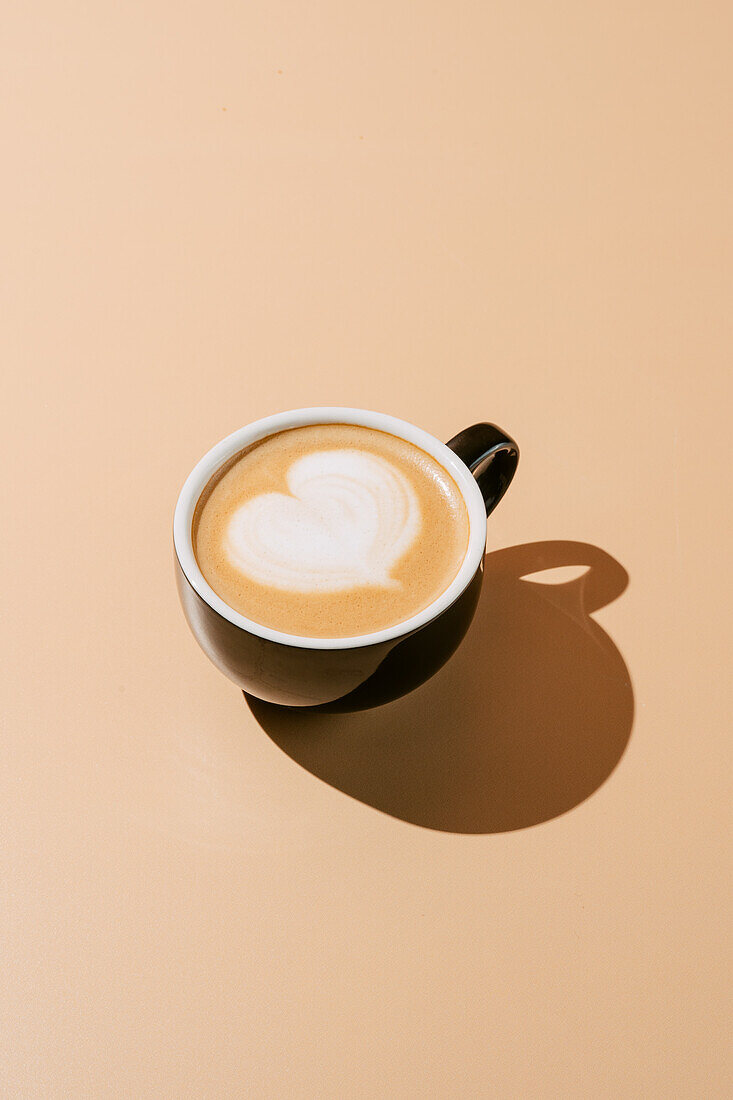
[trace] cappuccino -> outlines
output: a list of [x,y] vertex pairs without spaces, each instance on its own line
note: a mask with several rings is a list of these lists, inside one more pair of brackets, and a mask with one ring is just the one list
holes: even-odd
[[445,468],[416,445],[380,430],[349,424],[317,424],[282,431],[253,444],[229,460],[204,489],[195,510],[192,532],[196,558],[205,580],[227,605],[253,621],[281,632],[308,637],[347,637],[374,632],[400,623],[426,608],[445,591],[460,569],[468,546],[469,524],[466,506],[457,484]]

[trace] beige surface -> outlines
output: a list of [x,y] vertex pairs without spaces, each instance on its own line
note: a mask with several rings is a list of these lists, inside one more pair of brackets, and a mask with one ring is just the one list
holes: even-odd
[[[475,1098],[726,1097],[731,1089],[725,1045],[730,928],[725,916],[730,721],[729,574],[722,474],[730,465],[730,6],[718,4],[385,3],[31,3],[8,7],[3,36],[3,655],[3,1095],[25,1097]],[[297,730],[260,708],[259,719],[197,649],[178,608],[171,565],[171,513],[181,481],[205,448],[244,422],[284,407],[345,403],[393,412],[446,438],[470,421],[490,417],[515,434],[523,450],[518,480],[490,524],[491,548],[558,542],[493,558],[494,585],[460,654],[424,692],[375,714]],[[544,564],[591,564],[586,586],[550,589],[518,578]]]

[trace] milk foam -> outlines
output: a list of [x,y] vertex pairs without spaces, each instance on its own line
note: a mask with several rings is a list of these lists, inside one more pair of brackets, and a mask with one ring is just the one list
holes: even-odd
[[287,473],[287,486],[291,495],[276,492],[262,493],[236,509],[225,531],[225,547],[230,564],[253,581],[288,591],[310,593],[339,592],[360,586],[399,587],[399,583],[389,575],[392,568],[413,543],[422,525],[420,504],[411,483],[391,462],[374,454],[350,448],[315,451],[294,461]]

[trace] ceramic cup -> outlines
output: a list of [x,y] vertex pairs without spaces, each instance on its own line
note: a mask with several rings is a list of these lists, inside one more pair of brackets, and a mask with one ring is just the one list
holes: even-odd
[[[323,407],[295,410],[266,417],[236,431],[212,448],[193,469],[180,492],[174,516],[174,542],[178,590],[186,619],[198,643],[215,665],[245,692],[269,702],[298,707],[326,706],[330,709],[355,710],[387,702],[417,687],[440,668],[461,642],[475,611],[482,580],[487,518],[505,492],[515,472],[519,454],[516,442],[493,424],[480,423],[466,429],[445,444],[418,427],[389,415],[352,408]],[[348,423],[380,430],[409,441],[427,452],[450,473],[463,495],[469,518],[469,543],[461,568],[447,589],[432,603],[417,614],[389,628],[367,634],[343,638],[312,638],[283,633],[251,621],[228,606],[208,585],[197,564],[192,542],[192,522],[197,501],[211,478],[231,457],[256,441],[286,429],[324,423]]]

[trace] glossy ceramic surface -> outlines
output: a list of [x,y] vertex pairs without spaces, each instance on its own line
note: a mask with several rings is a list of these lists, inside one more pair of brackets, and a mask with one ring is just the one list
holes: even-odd
[[[196,466],[180,492],[174,519],[176,581],[184,613],[194,636],[214,665],[247,693],[266,701],[291,706],[312,706],[337,703],[344,709],[365,707],[369,699],[382,703],[401,696],[428,678],[452,654],[467,630],[478,596],[486,538],[486,517],[506,490],[518,463],[518,449],[514,441],[493,424],[477,424],[461,433],[447,446],[407,422],[373,412],[344,408],[317,408],[277,414],[235,432],[213,448]],[[207,584],[194,557],[191,532],[192,520],[199,495],[217,469],[246,445],[272,433],[304,424],[329,422],[361,424],[398,434],[422,447],[445,465],[462,491],[469,517],[469,542],[461,570],[446,591],[424,611],[391,628],[371,634],[339,639],[307,638],[288,635],[252,622],[226,605]],[[386,673],[378,673],[389,654],[390,660]]]

